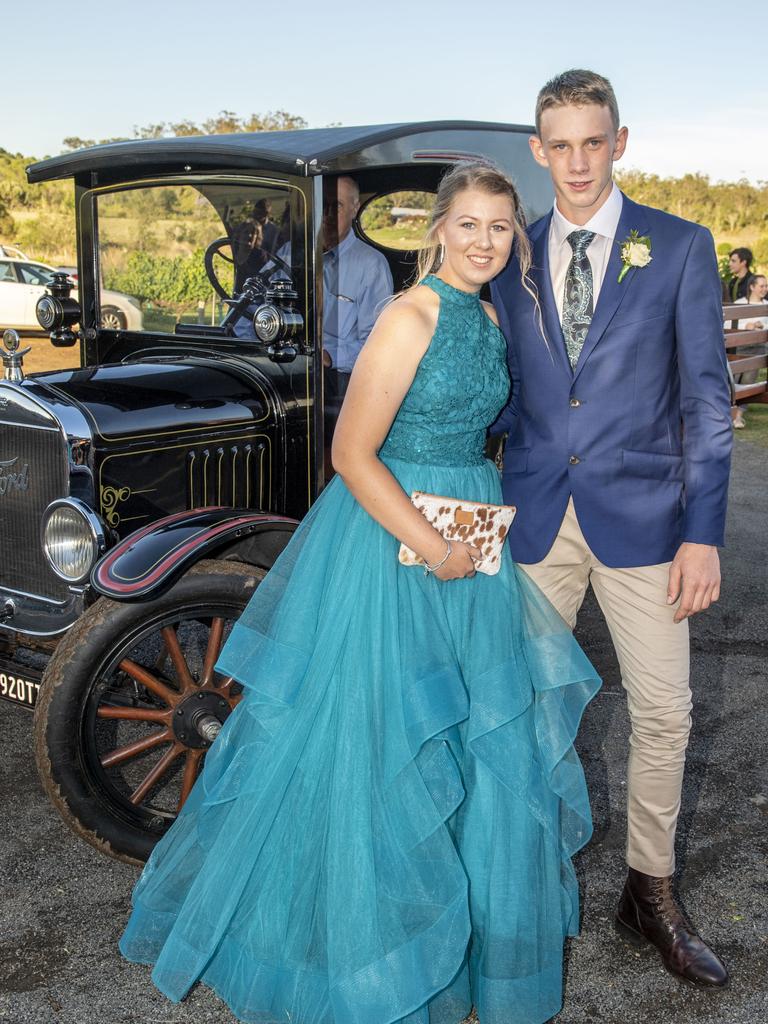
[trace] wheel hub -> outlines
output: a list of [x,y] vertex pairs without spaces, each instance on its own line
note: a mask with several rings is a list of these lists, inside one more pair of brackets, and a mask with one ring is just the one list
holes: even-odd
[[232,710],[230,703],[221,695],[212,691],[198,691],[181,700],[174,710],[172,717],[172,723],[174,734],[179,741],[189,748],[202,749],[210,747],[218,731],[212,718],[219,722],[219,729]]

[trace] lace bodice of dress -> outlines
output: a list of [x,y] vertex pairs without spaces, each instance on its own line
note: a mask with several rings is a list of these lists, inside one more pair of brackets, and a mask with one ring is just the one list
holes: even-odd
[[509,388],[505,341],[501,332],[485,312],[478,294],[461,291],[430,274],[423,282],[440,296],[440,307],[435,332],[380,452],[381,456],[434,465],[469,465],[482,463],[487,428],[496,418],[508,396]]

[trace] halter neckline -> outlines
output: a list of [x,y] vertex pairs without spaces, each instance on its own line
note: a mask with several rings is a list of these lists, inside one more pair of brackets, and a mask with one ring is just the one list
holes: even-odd
[[423,279],[422,283],[430,287],[439,295],[444,298],[469,306],[478,305],[480,300],[480,292],[467,292],[449,284],[433,274],[429,274]]

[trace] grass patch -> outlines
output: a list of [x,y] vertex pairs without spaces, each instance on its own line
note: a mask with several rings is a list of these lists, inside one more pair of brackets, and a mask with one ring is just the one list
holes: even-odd
[[744,409],[745,420],[747,425],[745,429],[734,430],[734,434],[737,441],[747,441],[768,448],[768,403],[747,405]]
[[383,247],[398,250],[413,250],[419,248],[423,241],[426,230],[426,225],[424,221],[415,223],[406,222],[402,224],[369,229],[367,233],[372,240]]

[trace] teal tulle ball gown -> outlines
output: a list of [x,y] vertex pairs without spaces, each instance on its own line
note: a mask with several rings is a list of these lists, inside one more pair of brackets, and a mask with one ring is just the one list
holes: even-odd
[[[475,1004],[482,1024],[542,1024],[561,1007],[563,942],[578,926],[578,891],[570,857],[590,838],[591,822],[584,776],[572,745],[583,709],[600,685],[593,669],[558,614],[505,553],[499,574],[444,582],[398,562],[399,543],[360,506],[337,476],[314,505],[233,629],[216,668],[243,683],[245,696],[226,723],[178,820],[155,849],[137,885],[121,951],[129,959],[154,965],[153,981],[171,1000],[180,1000],[199,979],[216,990],[241,1020],[253,1024],[458,1024]],[[441,296],[437,328],[380,454],[403,488],[501,503],[499,472],[483,455],[485,433],[509,392],[505,342],[477,299],[431,276],[425,283]]]

